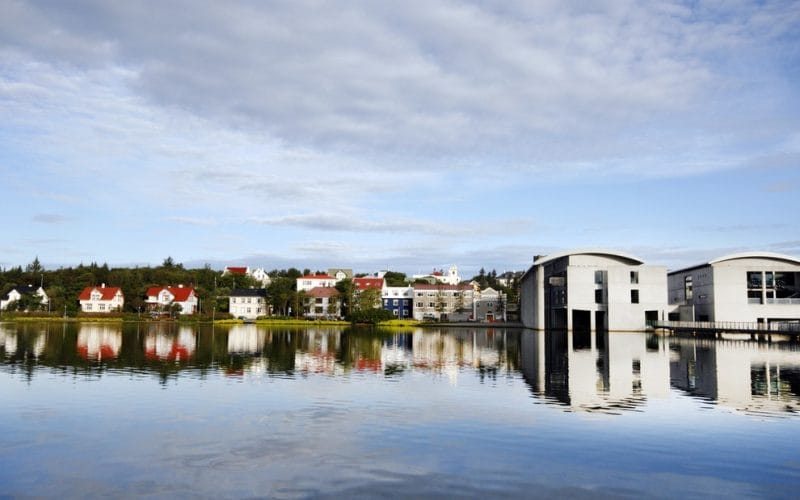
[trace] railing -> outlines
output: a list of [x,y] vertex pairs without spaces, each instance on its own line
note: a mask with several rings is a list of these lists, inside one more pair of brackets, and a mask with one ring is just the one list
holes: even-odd
[[769,304],[794,305],[800,305],[800,298],[767,298],[765,303]]
[[703,330],[729,331],[732,332],[770,332],[793,333],[800,333],[800,321],[784,322],[759,323],[755,322],[715,322],[693,321],[670,321],[659,320],[655,321],[648,321],[648,326],[655,328],[678,329]]

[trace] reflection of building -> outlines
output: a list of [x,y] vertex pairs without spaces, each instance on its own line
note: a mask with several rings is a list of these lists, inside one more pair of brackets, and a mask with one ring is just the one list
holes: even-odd
[[80,356],[85,359],[100,360],[117,358],[122,344],[122,333],[119,327],[115,326],[84,324],[80,324],[77,342],[77,351]]
[[725,256],[697,266],[671,272],[668,276],[670,319],[688,321],[743,322],[771,322],[791,320],[800,322],[800,260],[789,256],[771,253],[744,253]]
[[245,289],[234,289],[230,292],[229,301],[229,313],[236,318],[249,319],[255,319],[260,316],[264,316],[268,315],[267,292],[265,288],[249,288]]
[[0,346],[4,351],[6,356],[12,356],[16,353],[18,344],[16,331],[10,328],[6,328],[5,325],[0,325]]
[[92,313],[107,313],[121,311],[124,304],[124,296],[120,287],[107,287],[104,283],[99,287],[86,287],[81,293],[78,298],[80,305],[82,311]]
[[228,340],[227,349],[229,354],[249,354],[256,355],[264,350],[266,332],[258,328],[254,325],[235,325],[228,331]]
[[669,394],[669,352],[666,340],[642,334],[610,334],[606,332],[579,332],[554,331],[550,332],[533,332],[522,335],[522,372],[534,393],[584,411],[613,411],[641,405],[648,398],[667,398]]
[[674,354],[670,364],[670,375],[672,385],[694,395],[715,400],[720,404],[745,412],[760,411],[783,412],[800,410],[800,357],[797,351],[781,349],[774,344],[763,344],[755,342],[728,340],[673,339],[670,344]]
[[521,319],[525,326],[537,329],[570,329],[644,330],[648,321],[663,319],[666,308],[666,268],[644,265],[642,261],[632,256],[600,250],[570,252],[535,258],[534,263],[521,279]]
[[160,330],[148,332],[145,338],[145,357],[152,360],[181,361],[186,361],[193,357],[196,347],[196,335],[192,328],[180,326],[177,336]]
[[295,353],[294,360],[294,366],[295,370],[301,373],[325,374],[329,375],[340,374],[344,372],[342,365],[337,362],[337,352],[340,347],[341,336],[325,330],[307,329],[302,349],[298,349]]

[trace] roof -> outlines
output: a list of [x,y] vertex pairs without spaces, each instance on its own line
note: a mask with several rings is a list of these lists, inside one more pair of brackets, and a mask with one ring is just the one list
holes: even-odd
[[338,290],[333,287],[315,287],[305,292],[307,296],[315,298],[329,298],[338,295]]
[[305,275],[297,279],[309,280],[311,279],[324,280],[336,280],[336,278],[332,276],[324,274],[320,275]]
[[227,267],[226,266],[225,271],[232,274],[246,274],[248,269],[248,267]]
[[15,287],[3,296],[3,300],[9,300],[11,292],[16,290],[20,295],[32,295],[37,293],[39,288],[32,285],[27,285],[23,286]]
[[231,290],[230,295],[232,297],[267,297],[267,292],[265,288],[239,288]]
[[191,295],[194,291],[194,287],[169,287],[162,286],[158,287],[150,287],[146,293],[148,297],[152,296],[156,296],[160,293],[165,289],[169,291],[173,296],[175,302],[185,302]]
[[93,286],[91,287],[86,287],[80,294],[78,299],[84,301],[91,300],[91,294],[95,289],[101,293],[101,300],[106,300],[104,301],[112,300],[116,295],[119,291],[121,294],[121,289],[118,287]]
[[361,278],[354,278],[353,283],[358,290],[375,289],[382,289],[384,284],[384,278],[375,278],[363,277]]
[[750,252],[744,252],[726,255],[706,262],[675,270],[668,272],[671,274],[688,271],[694,269],[733,260],[757,258],[760,259],[774,260],[786,262],[797,265],[800,265],[800,259],[788,255],[771,252],[765,252],[754,251]]
[[612,257],[626,261],[630,265],[643,265],[644,261],[630,254],[606,249],[594,248],[588,249],[575,249],[544,256],[539,258],[533,262],[533,265],[522,275],[524,276],[534,268],[561,258],[576,255],[599,255]]

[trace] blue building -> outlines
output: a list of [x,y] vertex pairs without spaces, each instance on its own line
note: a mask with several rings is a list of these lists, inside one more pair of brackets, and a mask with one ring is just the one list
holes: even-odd
[[383,309],[391,311],[394,316],[399,319],[409,319],[413,318],[413,287],[386,287],[383,292],[382,299]]

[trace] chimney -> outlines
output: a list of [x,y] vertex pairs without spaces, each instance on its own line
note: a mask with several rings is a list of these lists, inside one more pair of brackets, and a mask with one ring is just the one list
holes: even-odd
[[104,284],[103,282],[101,285],[101,288],[105,288],[106,286],[105,282]]

